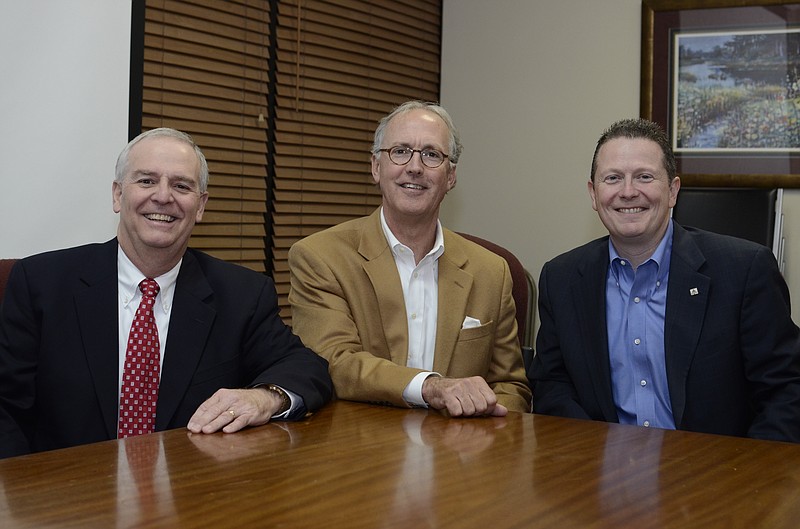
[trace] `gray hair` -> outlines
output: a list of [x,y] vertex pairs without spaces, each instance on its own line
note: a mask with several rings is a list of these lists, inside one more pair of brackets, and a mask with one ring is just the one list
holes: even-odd
[[372,152],[375,156],[379,155],[386,129],[391,120],[397,116],[418,109],[429,111],[439,116],[448,128],[449,138],[449,149],[448,158],[451,169],[457,164],[463,148],[458,131],[457,131],[449,114],[443,107],[436,103],[416,100],[410,100],[396,107],[392,112],[381,119],[375,133],[372,148]]
[[670,183],[677,174],[677,166],[675,157],[668,138],[665,132],[657,123],[641,118],[630,118],[620,120],[614,123],[607,129],[603,133],[597,142],[592,161],[590,180],[593,181],[597,167],[597,158],[600,148],[607,142],[615,138],[644,139],[650,140],[656,143],[662,151],[663,155],[662,163],[667,173]]
[[199,183],[199,192],[204,194],[207,190],[209,175],[208,167],[206,159],[199,147],[194,141],[190,135],[175,129],[162,127],[153,129],[142,133],[128,143],[118,157],[115,169],[115,181],[119,183],[123,182],[124,178],[128,171],[129,159],[129,154],[133,146],[144,139],[154,137],[168,137],[176,139],[185,143],[191,146],[196,154],[200,165]]

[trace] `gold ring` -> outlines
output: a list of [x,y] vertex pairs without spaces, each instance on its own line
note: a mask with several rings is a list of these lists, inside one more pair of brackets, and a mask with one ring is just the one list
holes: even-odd
[[230,414],[232,418],[235,418],[236,416],[236,412],[232,409],[230,409],[226,412]]

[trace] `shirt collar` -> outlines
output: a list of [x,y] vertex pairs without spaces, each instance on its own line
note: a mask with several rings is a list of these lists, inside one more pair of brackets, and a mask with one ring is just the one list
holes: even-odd
[[[124,306],[137,299],[141,296],[138,285],[146,277],[131,261],[119,245],[117,260],[119,295]],[[178,274],[182,263],[182,258],[171,270],[155,278],[159,286],[159,293],[156,299],[156,306],[168,313],[173,298]]]
[[[394,255],[398,257],[398,249],[403,248],[410,252],[412,250],[398,240],[389,227],[385,219],[383,208],[381,207],[380,213],[381,225],[390,247]],[[433,247],[423,259],[428,259],[430,255],[432,259],[437,259],[444,253],[444,243],[442,226],[439,220],[437,219],[436,233],[435,240]]]
[[[657,278],[660,280],[668,273],[671,257],[671,253],[673,234],[674,230],[673,225],[673,220],[670,219],[665,233],[651,257],[645,262],[654,261],[658,268]],[[610,266],[616,259],[624,260],[617,252],[609,236],[608,242],[609,256],[609,260]]]

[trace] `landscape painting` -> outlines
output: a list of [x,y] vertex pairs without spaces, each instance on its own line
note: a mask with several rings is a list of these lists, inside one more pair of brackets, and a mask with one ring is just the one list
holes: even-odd
[[703,152],[800,152],[800,29],[782,29],[768,31],[678,32],[673,35],[673,68],[671,112],[673,149],[678,153]]

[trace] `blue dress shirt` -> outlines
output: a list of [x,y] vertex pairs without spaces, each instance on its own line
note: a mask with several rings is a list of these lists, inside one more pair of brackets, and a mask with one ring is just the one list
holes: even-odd
[[667,231],[650,259],[641,264],[635,271],[628,261],[620,257],[609,238],[610,265],[607,278],[606,293],[607,330],[612,383],[612,392],[620,423],[668,429],[675,429],[667,380],[665,358],[664,330],[667,290],[672,246],[673,227],[671,219]]

